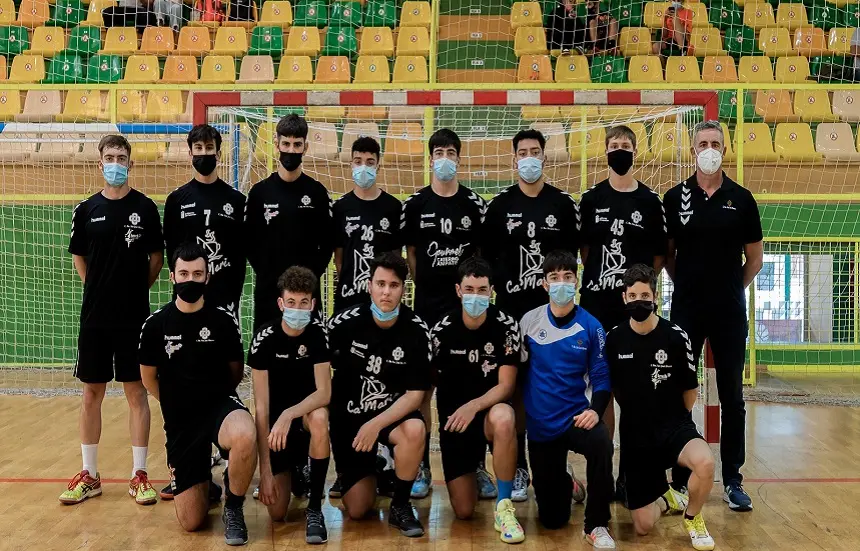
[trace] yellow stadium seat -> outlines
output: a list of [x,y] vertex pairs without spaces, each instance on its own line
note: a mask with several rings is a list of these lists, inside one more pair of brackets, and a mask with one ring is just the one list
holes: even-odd
[[321,43],[319,31],[316,27],[292,27],[289,32],[286,47],[286,53],[289,55],[306,55],[315,58],[319,55],[321,48]]
[[778,154],[774,151],[772,139],[769,126],[765,123],[745,123],[744,128],[744,152],[743,157],[745,162],[775,162],[778,158]]
[[50,5],[48,1],[44,0],[22,0],[18,8],[18,17],[17,21],[20,25],[33,28],[43,25],[50,19]]
[[235,68],[235,59],[231,56],[223,56],[209,55],[204,58],[202,65],[199,83],[204,84],[231,83],[235,82],[236,73]]
[[793,100],[794,112],[803,122],[817,121],[822,121],[827,122],[834,121],[838,121],[838,117],[834,116],[831,107],[829,96],[827,90],[795,90]]
[[761,117],[766,122],[777,122],[794,121],[798,120],[793,111],[790,94],[787,90],[760,90],[755,93],[755,101],[754,106],[756,114]]
[[[649,147],[648,133],[645,124],[637,122],[638,123],[626,123],[626,126],[632,130],[636,137],[636,155],[635,159],[638,161],[643,161],[651,157]],[[600,143],[605,149],[605,135],[604,140]]]
[[650,83],[663,82],[663,74],[660,57],[651,55],[641,55],[639,56],[633,56],[630,60],[628,72],[628,81],[632,83]]
[[[605,127],[595,127],[586,129],[586,153],[586,159],[593,159],[605,156]],[[582,160],[582,132],[575,128],[570,128],[568,142],[569,160],[576,161]]]
[[388,116],[391,121],[423,121],[425,116],[425,107],[399,106],[391,106],[388,110]]
[[198,82],[197,60],[194,56],[186,55],[169,55],[165,61],[161,82],[166,84],[170,83],[177,84],[192,84]]
[[257,84],[270,84],[274,82],[275,78],[274,62],[271,56],[267,55],[247,55],[242,58],[238,83]]
[[821,56],[828,52],[827,41],[823,29],[815,27],[804,27],[796,30],[794,37],[794,46],[795,54],[810,57]]
[[772,6],[768,3],[761,2],[752,4],[748,3],[744,5],[744,25],[757,30],[769,27],[774,27],[776,23]]
[[740,82],[749,83],[772,83],[774,79],[773,69],[771,63],[770,58],[766,56],[743,56],[740,60],[738,68],[738,74]]
[[118,5],[116,0],[90,0],[87,12],[87,18],[79,24],[89,26],[104,27],[104,23],[102,13],[104,9]]
[[26,122],[47,122],[52,120],[62,112],[62,103],[61,92],[58,90],[30,90],[26,93],[23,110],[21,114],[15,117],[15,121]]
[[254,148],[254,157],[257,162],[266,163],[268,158],[271,158],[272,155],[277,155],[277,152],[273,146],[274,138],[274,124],[270,122],[264,122],[259,125]]
[[601,118],[600,108],[596,105],[578,105],[576,106],[565,106],[559,108],[559,117],[575,125],[580,123],[583,118],[583,111],[587,121],[594,121]]
[[21,113],[21,92],[18,90],[0,90],[0,120],[5,121],[15,120],[13,119]]
[[286,56],[281,59],[276,83],[296,83],[311,84],[313,81],[313,73],[312,62],[309,56]]
[[117,92],[117,117],[119,121],[134,121],[142,119],[144,113],[142,93],[138,90],[121,90]]
[[346,108],[337,106],[312,106],[307,108],[305,115],[305,117],[308,121],[337,122],[341,121],[346,115]]
[[652,155],[659,160],[665,162],[688,162],[691,160],[690,151],[690,139],[689,132],[686,125],[681,124],[679,133],[677,123],[661,122],[655,124],[652,129],[652,140],[651,147]]
[[388,110],[385,106],[351,106],[347,108],[345,119],[355,121],[381,121],[389,119]]
[[693,56],[669,56],[666,60],[666,81],[676,83],[696,83],[701,82],[701,78],[697,58]]
[[32,37],[31,48],[24,53],[41,55],[45,57],[52,57],[65,49],[66,43],[65,30],[61,27],[45,26],[35,27]]
[[823,160],[821,154],[815,151],[811,129],[808,124],[803,123],[782,123],[776,125],[774,140],[776,153],[784,160],[790,162],[819,162]]
[[429,57],[429,38],[428,29],[424,27],[400,27],[398,31],[396,46],[397,55],[420,55],[425,57]]
[[626,27],[621,29],[618,45],[624,56],[629,57],[636,55],[651,55],[652,51],[650,29],[642,27]]
[[309,157],[312,162],[317,159],[324,160],[335,160],[338,156],[338,139],[336,127],[333,123],[319,122],[315,122],[310,125],[308,135],[308,148],[305,159]]
[[834,28],[830,30],[828,41],[828,49],[830,53],[838,55],[846,55],[850,54],[850,47],[851,39],[854,29],[850,28]]
[[730,83],[737,82],[738,78],[737,72],[734,60],[731,56],[709,56],[704,58],[702,69],[702,81],[712,83]]
[[663,27],[666,10],[671,7],[671,2],[645,2],[643,17],[643,23],[651,29],[660,29]]
[[38,163],[68,162],[80,152],[81,145],[80,141],[74,141],[80,139],[80,135],[52,133],[48,134],[42,134],[38,146],[38,150],[30,154],[30,161]]
[[138,49],[137,34],[135,27],[111,27],[107,31],[103,47],[100,53],[105,54],[128,55],[134,54]]
[[564,55],[558,57],[556,61],[555,72],[555,81],[559,83],[589,83],[591,82],[588,58],[582,55]]
[[383,145],[383,163],[418,163],[423,162],[425,151],[422,127],[419,123],[411,122],[394,122],[389,125],[387,135]]
[[155,141],[158,135],[151,135],[145,134],[138,136],[132,135],[128,136],[129,141],[132,149],[131,154],[131,160],[137,163],[151,163],[160,161],[167,150],[166,141]]
[[[163,156],[163,161],[170,163],[187,163],[189,151],[186,143],[177,141],[171,141],[167,143],[167,150]],[[244,159],[248,157],[243,155],[239,157]],[[222,144],[222,149],[227,149],[223,146]]]
[[421,26],[429,28],[431,25],[431,7],[430,2],[424,1],[407,1],[403,2],[399,26]]
[[854,137],[851,126],[847,123],[820,123],[816,129],[816,136],[815,141],[816,151],[821,154],[825,160],[832,161],[856,161],[860,160],[860,155],[856,148]]
[[29,55],[24,54],[13,57],[13,60],[8,81],[11,83],[37,83],[45,78],[45,65],[43,56],[39,55]]
[[517,79],[519,83],[536,82],[553,82],[553,74],[552,67],[549,55],[526,55],[520,57],[517,75]]
[[789,56],[785,57],[781,57],[777,59],[775,76],[776,82],[787,83],[802,83],[807,81],[810,77],[810,73],[809,60],[804,56]]
[[216,33],[214,46],[211,52],[216,55],[231,55],[235,57],[241,57],[248,51],[248,44],[247,33],[245,29],[240,27],[219,27]]
[[776,23],[778,26],[793,30],[803,26],[808,26],[806,6],[802,3],[779,3],[776,14]]
[[5,162],[20,162],[28,160],[31,154],[36,151],[38,139],[32,134],[23,134],[3,132],[1,136],[5,139],[0,141],[0,161]]
[[712,55],[721,55],[725,54],[722,44],[722,39],[718,28],[711,27],[694,27],[690,37],[690,43],[697,57],[702,57]]
[[511,18],[510,22],[512,30],[522,27],[535,27],[543,25],[543,18],[540,3],[536,2],[514,2],[511,11]]
[[398,55],[395,60],[392,83],[427,83],[429,78],[428,74],[427,61],[423,56],[408,56]]
[[63,122],[76,123],[105,120],[108,118],[103,109],[104,100],[102,92],[98,90],[70,90],[66,94],[62,113],[55,117],[56,122]]
[[693,16],[692,21],[693,27],[709,27],[710,25],[708,14],[708,7],[704,4],[696,0],[692,2],[686,2],[683,7],[693,12]]
[[346,123],[343,128],[343,133],[340,157],[341,162],[351,162],[352,158],[352,153],[351,149],[354,142],[361,137],[371,137],[381,144],[381,137],[378,125],[375,123]]
[[373,84],[384,83],[386,84],[391,82],[391,78],[388,60],[384,55],[379,55],[373,56],[367,55],[363,55],[358,58],[356,67],[354,83],[366,83]]
[[141,42],[140,51],[144,53],[160,55],[166,55],[172,53],[175,47],[173,28],[167,27],[147,27],[144,30]]
[[521,118],[524,120],[531,121],[548,120],[557,121],[560,117],[560,109],[556,106],[523,106],[521,109]]
[[533,54],[537,55],[549,53],[547,49],[546,35],[543,27],[521,27],[516,30],[514,46],[515,55],[518,57]]
[[792,55],[792,42],[787,29],[783,28],[763,28],[759,34],[759,47],[764,54],[770,57],[777,57],[781,56]]
[[177,122],[183,114],[185,110],[185,106],[181,90],[150,90],[147,95],[145,115],[146,120],[157,122]]
[[176,52],[179,54],[185,55],[202,56],[208,54],[211,49],[211,37],[208,29],[204,27],[185,26],[180,30]]
[[120,81],[124,83],[145,84],[150,84],[155,83],[160,79],[158,57],[154,55],[133,55],[128,58],[126,65],[124,78]]
[[[565,130],[563,125],[558,122],[538,123],[530,124],[530,128],[537,130],[543,134],[546,140],[546,144],[544,150],[544,156],[546,161],[552,163],[558,163],[570,161],[565,140]],[[504,157],[510,158],[511,150],[511,145],[509,141],[506,147],[502,145],[499,158],[500,160]]]
[[860,91],[850,90],[833,90],[832,107],[834,114],[840,118],[840,120],[847,122],[856,122],[860,121]]
[[0,0],[0,26],[10,26],[14,24],[16,20],[15,6],[13,0]]
[[[485,167],[491,167],[495,170],[504,165],[510,166],[511,158],[511,141],[508,139],[492,138],[476,138],[464,140],[462,144],[461,157],[463,163],[471,170],[479,170]],[[548,141],[544,149],[545,157],[550,145]]]
[[349,84],[351,79],[349,58],[345,56],[321,56],[317,63],[315,82],[326,84]]
[[286,29],[292,25],[293,21],[293,15],[291,2],[283,0],[267,0],[262,4],[263,8],[259,23],[262,26],[279,26],[283,29]]
[[361,39],[359,49],[359,55],[382,55],[388,57],[394,56],[394,41],[391,29],[387,27],[367,27],[362,30]]

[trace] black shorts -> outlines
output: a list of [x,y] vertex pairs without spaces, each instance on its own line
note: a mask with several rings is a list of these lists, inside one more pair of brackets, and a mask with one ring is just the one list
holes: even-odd
[[627,505],[630,510],[638,509],[652,503],[667,491],[669,487],[666,477],[666,470],[677,465],[678,458],[683,449],[691,440],[703,439],[693,422],[683,424],[667,434],[665,438],[642,446],[632,444],[627,447],[622,439],[621,453],[626,481]]
[[292,420],[287,439],[286,448],[278,452],[269,451],[272,474],[289,473],[296,472],[298,467],[303,467],[308,464],[308,457],[310,441],[310,433],[304,429],[303,418],[300,417]]
[[[357,452],[352,446],[353,441],[362,424],[350,419],[345,419],[346,415],[337,415],[331,417],[330,425],[332,449],[338,472],[341,477],[343,495],[359,481],[369,476],[375,476],[377,471],[377,456],[376,445],[370,452]],[[410,419],[418,419],[424,421],[423,417],[418,410],[412,412],[380,431],[377,442],[393,447],[389,440],[392,431],[404,422]]]
[[486,409],[476,414],[474,419],[463,433],[447,431],[443,429],[444,425],[442,419],[446,419],[448,415],[440,416],[439,439],[443,470],[446,484],[466,474],[474,474],[480,463],[485,460],[487,443],[484,428],[487,413]]
[[78,350],[74,376],[85,383],[105,383],[115,380],[119,382],[133,382],[141,380],[140,367],[138,356],[140,333],[144,320],[138,325],[103,327],[81,326],[78,341]]
[[220,398],[207,413],[176,427],[166,425],[166,450],[171,479],[171,486],[175,495],[203,482],[209,481],[211,477],[211,446],[215,444],[226,458],[226,454],[217,441],[221,426],[228,415],[237,410],[249,411],[236,394]]

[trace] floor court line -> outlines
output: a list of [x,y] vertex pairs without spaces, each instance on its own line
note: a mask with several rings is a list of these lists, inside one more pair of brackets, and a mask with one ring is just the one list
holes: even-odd
[[[860,478],[746,478],[744,484],[782,483],[860,483]],[[63,478],[4,478],[0,477],[0,484],[5,483],[68,483],[69,479]],[[101,479],[101,484],[128,484],[128,479],[103,479]],[[166,484],[170,480],[162,479],[150,479],[150,483],[155,484]],[[444,486],[444,481],[438,480],[433,482],[433,486]]]

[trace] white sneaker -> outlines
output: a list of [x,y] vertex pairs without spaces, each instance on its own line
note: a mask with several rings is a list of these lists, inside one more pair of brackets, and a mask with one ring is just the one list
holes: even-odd
[[521,468],[517,468],[514,479],[513,484],[511,499],[514,502],[525,502],[528,498],[528,488],[530,481],[529,474],[527,470]]
[[684,518],[683,523],[690,536],[693,548],[698,551],[712,551],[715,547],[715,543],[707,529],[701,512],[691,520]]
[[609,533],[607,527],[596,527],[589,534],[583,533],[584,538],[596,549],[601,550],[612,550],[616,549],[616,545],[613,539]]

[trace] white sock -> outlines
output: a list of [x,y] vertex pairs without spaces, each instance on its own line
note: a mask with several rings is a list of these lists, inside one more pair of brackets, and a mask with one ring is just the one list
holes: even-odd
[[148,450],[148,446],[140,447],[132,446],[133,459],[133,463],[132,478],[135,476],[137,471],[140,470],[146,471],[146,467]]
[[82,470],[87,470],[94,479],[97,475],[97,460],[98,444],[81,444],[81,448],[83,463]]

